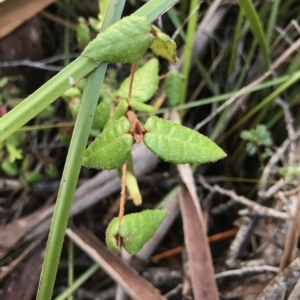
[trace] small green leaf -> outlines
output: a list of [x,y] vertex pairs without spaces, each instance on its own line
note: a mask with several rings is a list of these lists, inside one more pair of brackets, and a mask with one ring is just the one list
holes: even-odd
[[[148,101],[156,92],[158,88],[159,78],[158,71],[159,73],[159,65],[158,60],[154,58],[150,60],[142,67],[137,70],[134,75],[131,97],[136,99],[142,102]],[[124,99],[128,98],[129,93],[130,79],[129,75],[123,82],[117,92],[117,96]]]
[[66,91],[66,92],[62,94],[62,97],[66,100],[73,99],[71,98],[78,96],[76,97],[81,96],[81,92],[78,88],[72,87],[70,88]]
[[76,32],[76,36],[78,44],[79,49],[82,50],[85,48],[90,41],[91,40],[91,36],[89,27],[86,22],[86,21],[83,17],[79,17],[78,20],[79,22],[77,26]]
[[203,163],[215,161],[225,157],[226,155],[222,149],[218,147],[215,143],[208,138],[195,131],[170,121],[169,121],[153,116],[148,119],[144,127],[147,131],[144,137],[144,142],[149,149],[155,154],[164,160],[170,162],[177,164],[194,163]]
[[8,137],[6,140],[6,142],[11,144],[15,146],[16,147],[17,147],[21,146],[24,141],[25,141],[26,137],[26,133],[21,131],[18,132],[18,131]]
[[129,101],[129,105],[135,110],[137,111],[150,113],[154,111],[154,107],[150,105],[143,103],[135,99],[130,99]]
[[25,172],[24,175],[25,178],[28,183],[35,183],[41,181],[43,179],[43,175],[41,173],[34,171],[27,171],[29,172]]
[[9,160],[12,164],[15,160],[23,159],[22,150],[15,147],[16,146],[12,144],[8,142],[7,141],[6,146],[9,156]]
[[154,40],[150,47],[150,48],[153,52],[155,55],[160,56],[166,59],[172,63],[176,63],[177,59],[177,52],[176,50],[177,46],[175,42],[166,34],[160,31],[160,29],[153,25],[151,25],[152,27],[152,32],[154,35]]
[[298,163],[294,163],[285,167],[279,167],[278,170],[280,175],[284,176],[286,180],[290,180],[297,179],[297,178],[300,174],[300,164]]
[[100,169],[102,168],[108,170],[114,169],[120,166],[126,162],[129,157],[131,148],[133,143],[133,137],[128,133],[130,128],[130,124],[128,120],[124,117],[112,123],[107,127],[104,130],[86,150],[85,149],[82,165],[86,167]]
[[59,176],[59,172],[57,168],[54,164],[50,163],[46,165],[45,172],[49,177],[53,179],[57,179]]
[[164,83],[165,85],[165,89],[167,98],[169,103],[171,107],[174,107],[179,103],[180,99],[180,92],[182,81],[180,74],[177,70],[173,70],[168,73]]
[[116,217],[110,222],[106,230],[106,243],[108,247],[113,253],[117,254],[120,252],[120,248],[117,243],[117,239],[119,234],[120,225],[120,221],[119,218]]
[[[126,183],[126,186],[128,190],[129,196],[129,198],[133,201],[136,206],[140,205],[142,203],[142,199],[138,184],[136,178],[133,166],[133,162],[132,155],[130,155],[127,161]],[[118,175],[121,179],[122,175],[122,167],[119,167],[117,169]]]
[[92,128],[95,129],[95,128],[100,129],[102,130],[105,126],[108,120],[109,120],[111,108],[113,103],[113,99],[109,96],[105,96],[97,106],[94,117],[93,122]]
[[77,114],[78,116],[79,109],[81,105],[81,98],[75,97],[73,97],[68,103],[69,108],[72,116],[74,120],[75,118],[76,120]]
[[11,163],[9,160],[10,159],[5,159],[1,164],[1,168],[8,176],[12,176],[13,177],[18,175],[19,174],[19,170],[17,165],[16,162]]
[[109,124],[108,125],[124,116],[126,113],[128,109],[128,102],[124,99],[120,101],[115,109],[114,113],[113,114],[109,120],[107,124]]
[[102,33],[101,33],[92,41],[88,45],[83,51],[82,55],[99,62],[101,61],[110,62],[133,63],[139,60],[145,53],[152,43],[154,38],[150,32],[151,30],[151,25],[146,17],[139,17],[131,15],[133,16],[126,17],[115,23]]
[[127,252],[133,255],[137,253],[143,246],[154,234],[162,222],[166,215],[167,211],[165,210],[145,210],[138,213],[129,214],[124,216],[121,221],[117,218],[114,218],[110,223],[107,229],[106,234],[106,242],[111,251],[115,253],[119,253],[119,249],[116,242],[116,236],[119,235],[123,240],[123,246]]
[[134,174],[129,171],[131,170],[127,170],[126,175],[126,186],[128,190],[129,196],[130,198],[136,206],[138,206],[142,204],[142,198],[138,184],[137,180]]

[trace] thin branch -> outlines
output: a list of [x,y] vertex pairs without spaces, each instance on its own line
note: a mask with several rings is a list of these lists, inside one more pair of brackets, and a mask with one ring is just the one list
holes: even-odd
[[120,222],[124,216],[125,207],[126,197],[126,177],[127,167],[127,163],[124,163],[122,167],[122,176],[121,191],[120,204],[119,213],[119,217],[118,215]]
[[291,220],[289,228],[287,232],[286,241],[280,264],[280,270],[282,270],[294,260],[297,247],[298,241],[300,234],[300,193],[296,196],[292,196],[291,199],[293,201],[294,207],[294,211],[292,220]]
[[[291,140],[295,133],[295,130],[293,124],[294,120],[288,104],[280,98],[278,96],[277,99],[276,98],[275,103],[282,107],[284,114],[284,120],[286,125],[286,129],[288,134],[288,136]],[[296,158],[296,144],[294,140],[290,145],[290,150],[288,155],[289,157],[289,164],[291,164],[295,162]]]
[[257,300],[274,300],[288,287],[292,285],[297,282],[297,281],[300,277],[300,257],[296,259],[287,267],[274,278],[266,287],[258,297]]
[[130,99],[131,98],[133,85],[135,71],[137,66],[137,62],[133,63],[132,66],[130,76],[130,83],[129,88],[128,99]]
[[[59,60],[63,60],[66,56],[64,54],[60,54],[55,56],[38,61],[32,61],[28,59],[14,61],[10,61],[0,62],[0,68],[4,68],[17,67],[25,66],[35,68],[58,72],[62,70],[65,67],[61,66],[49,65],[47,64],[55,62]],[[76,58],[81,54],[77,53],[72,53],[68,56],[71,58]]]
[[289,218],[289,214],[281,212],[271,208],[266,207],[246,198],[247,197],[237,195],[234,191],[230,190],[223,189],[223,188],[217,185],[212,186],[207,183],[202,176],[199,176],[199,180],[202,185],[208,190],[218,192],[218,193],[229,197],[236,202],[241,204],[250,208],[253,214],[260,216],[267,216],[279,219],[285,220]]
[[265,191],[267,186],[267,182],[274,168],[277,163],[284,155],[284,154],[288,149],[292,142],[293,142],[300,138],[300,129],[298,129],[295,133],[292,138],[287,138],[272,156],[269,160],[263,171],[260,182],[258,195],[263,198],[265,197]]
[[229,277],[241,277],[252,276],[257,274],[266,273],[276,273],[278,272],[278,268],[276,267],[265,265],[260,266],[244,267],[243,268],[231,270],[224,271],[219,273],[215,274],[215,279],[218,280],[223,279]]

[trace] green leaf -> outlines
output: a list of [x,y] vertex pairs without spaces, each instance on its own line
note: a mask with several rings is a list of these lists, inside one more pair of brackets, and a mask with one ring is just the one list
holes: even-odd
[[119,218],[114,218],[109,224],[106,231],[106,243],[108,247],[111,251],[112,252],[116,254],[120,253],[120,248],[117,241],[119,233],[120,223]]
[[131,63],[138,61],[145,53],[152,43],[154,38],[150,32],[151,28],[151,25],[146,17],[138,17],[131,15],[133,16],[126,17],[115,23],[102,33],[101,33],[92,41],[88,45],[83,52],[82,55],[96,61]]
[[104,130],[86,150],[85,149],[82,165],[86,167],[99,169],[104,168],[102,169],[110,170],[118,167],[125,163],[129,157],[131,148],[133,143],[133,137],[128,133],[130,128],[130,124],[128,120],[124,117],[112,123],[107,127]]
[[16,161],[14,160],[18,160],[23,158],[22,151],[21,149],[17,149],[15,146],[15,145],[12,144],[8,142],[7,141],[6,146],[9,156],[9,161],[12,163]]
[[138,184],[137,180],[135,176],[131,171],[127,169],[126,176],[126,186],[128,190],[129,196],[129,197],[133,202],[136,206],[138,206],[142,204],[142,198]]
[[144,127],[147,131],[144,137],[144,142],[149,149],[155,154],[164,160],[170,162],[177,164],[192,163],[203,163],[216,161],[226,156],[225,152],[212,141],[208,138],[195,131],[170,121],[169,121],[153,116],[148,119]]
[[164,83],[165,85],[165,89],[167,98],[169,103],[171,107],[174,107],[179,103],[180,99],[180,92],[182,81],[180,74],[177,70],[173,70],[168,73]]
[[154,111],[154,107],[150,105],[143,103],[135,99],[130,99],[129,101],[129,105],[135,110],[141,112],[145,112],[150,113]]
[[17,132],[16,132],[7,138],[7,143],[9,143],[15,146],[16,147],[17,147],[21,146],[24,141],[25,141],[26,137],[26,133],[21,131]]
[[297,179],[297,178],[300,174],[300,164],[298,163],[294,163],[285,167],[279,167],[278,170],[280,175],[284,176],[286,180],[290,180]]
[[96,109],[92,126],[93,129],[100,129],[102,130],[105,126],[108,120],[109,120],[111,108],[112,108],[113,100],[110,96],[105,96],[98,105]]
[[108,124],[110,124],[115,121],[119,119],[125,115],[128,109],[128,102],[124,99],[123,98],[118,104],[111,118],[109,119]]
[[166,215],[167,211],[165,210],[145,210],[138,213],[129,214],[124,216],[121,221],[118,218],[114,218],[110,223],[106,231],[106,241],[107,245],[111,251],[115,253],[119,253],[119,248],[116,241],[117,234],[121,237],[123,242],[123,246],[127,252],[133,255],[137,253],[143,246],[154,234],[162,222]]
[[256,128],[256,129],[247,130],[243,130],[240,134],[240,136],[242,139],[250,141],[259,146],[264,146],[269,147],[273,146],[273,142],[271,136],[271,134],[266,125],[262,124],[258,124]]
[[[145,65],[137,70],[134,75],[131,97],[136,99],[142,102],[148,101],[156,92],[158,88],[159,78],[158,74],[159,70],[159,64],[157,59],[153,58],[154,59],[149,60]],[[129,94],[130,76],[123,81],[116,95],[123,99],[127,99]]]
[[86,21],[83,17],[79,17],[78,20],[79,22],[77,26],[76,32],[76,36],[79,48],[79,49],[83,50],[91,40],[91,36],[89,27],[86,22]]
[[57,179],[59,176],[59,172],[57,168],[54,164],[50,163],[46,165],[45,172],[49,177],[53,179]]
[[[126,186],[128,190],[129,195],[129,199],[133,201],[136,206],[141,205],[142,201],[142,197],[139,188],[137,180],[135,174],[133,166],[133,162],[132,155],[130,155],[127,161],[126,181]],[[118,175],[121,179],[122,175],[122,167],[117,168]]]
[[5,159],[1,164],[1,168],[8,176],[12,176],[13,177],[18,175],[19,174],[19,170],[17,165],[14,161],[12,164],[9,160],[10,159]]
[[154,40],[150,47],[150,48],[153,52],[155,55],[160,56],[166,59],[172,63],[176,63],[177,59],[177,53],[176,49],[177,47],[175,42],[166,34],[160,31],[160,29],[153,25],[152,26],[152,32],[154,35]]
[[27,182],[30,183],[35,183],[41,181],[43,179],[43,175],[41,173],[34,171],[29,171],[25,173],[24,172],[24,176]]
[[73,99],[71,98],[78,96],[76,97],[81,96],[81,92],[78,88],[73,87],[69,88],[66,92],[62,94],[62,98],[64,98],[66,100]]

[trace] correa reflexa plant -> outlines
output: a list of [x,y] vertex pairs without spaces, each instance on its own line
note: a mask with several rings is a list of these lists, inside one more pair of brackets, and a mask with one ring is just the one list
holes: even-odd
[[[153,235],[165,217],[167,211],[161,210],[148,210],[124,216],[125,188],[127,186],[130,194],[134,194],[133,190],[138,189],[134,175],[131,156],[131,150],[133,143],[144,143],[153,153],[165,161],[177,164],[213,162],[222,158],[226,155],[214,142],[197,132],[170,121],[154,116],[149,117],[142,125],[135,112],[151,112],[154,108],[144,103],[154,95],[158,88],[158,59],[152,59],[136,72],[137,62],[149,48],[157,55],[166,59],[172,63],[176,63],[176,44],[171,38],[149,23],[146,18],[131,16],[124,18],[101,34],[84,49],[82,55],[96,61],[104,61],[128,63],[132,64],[131,75],[121,85],[116,94],[120,100],[112,116],[108,119],[102,132],[89,146],[85,151],[82,163],[85,167],[109,170],[118,168],[122,178],[122,184],[119,217],[112,220],[107,229],[106,240],[108,246],[114,253],[119,253],[122,246],[131,254],[136,254]],[[173,71],[167,80],[167,92],[178,82],[178,78]],[[110,52],[109,48],[112,42],[115,46],[115,52]],[[129,43],[124,43],[120,36],[126,36]],[[133,197],[136,204],[140,204],[140,197]]]

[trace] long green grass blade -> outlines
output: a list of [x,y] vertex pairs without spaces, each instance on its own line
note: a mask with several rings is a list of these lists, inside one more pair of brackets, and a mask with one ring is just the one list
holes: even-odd
[[[175,106],[174,109],[179,110],[183,110],[201,106],[218,102],[224,101],[234,96],[239,92],[237,91],[233,91],[233,92],[222,94],[208,98],[203,99],[194,101],[194,102],[182,104],[182,105]],[[245,92],[245,94],[249,94],[250,93],[268,88],[287,81],[287,80],[293,76],[298,73],[294,73],[287,75],[283,76],[264,82],[249,89]],[[170,108],[163,108],[156,111],[155,110],[155,114],[159,114],[167,112]]]
[[79,277],[73,282],[72,286],[70,286],[66,289],[58,296],[53,300],[63,300],[70,296],[71,295],[85,282],[99,269],[99,265],[98,264],[94,264],[89,268]]
[[279,87],[270,94],[258,104],[242,118],[229,130],[222,136],[222,140],[229,136],[231,134],[240,126],[252,116],[256,113],[258,112],[273,101],[278,95],[300,80],[300,71],[295,74],[289,78],[286,82],[282,83]]
[[267,70],[268,69],[270,65],[268,44],[262,25],[262,23],[258,14],[251,0],[237,0],[238,3],[244,15],[248,21],[252,32],[256,39],[257,39],[263,54],[265,60],[266,66]]
[[197,23],[198,17],[198,11],[197,7],[199,6],[200,2],[199,0],[192,0],[190,6],[190,18],[188,23],[186,39],[186,43],[184,53],[182,72],[185,79],[181,86],[180,103],[182,104],[185,102],[186,98],[187,89],[188,85],[188,81],[191,64],[192,55],[192,51],[194,42],[195,31]]
[[228,77],[229,78],[232,73],[234,69],[237,55],[238,46],[239,40],[241,36],[242,31],[243,15],[241,11],[240,12],[238,16],[237,21],[234,31],[234,33],[233,42],[231,46],[231,52],[228,69],[227,75]]
[[282,0],[276,0],[272,2],[274,3],[273,4],[271,10],[270,16],[268,22],[267,29],[267,33],[266,33],[268,44],[271,45],[273,34],[275,30],[275,26],[277,17],[278,16],[280,1]]
[[72,82],[76,82],[96,68],[98,64],[84,57],[78,57],[77,59],[65,68],[32,94],[24,100],[17,106],[1,118],[0,119],[0,142],[4,140],[47,107],[67,90],[72,86]]

